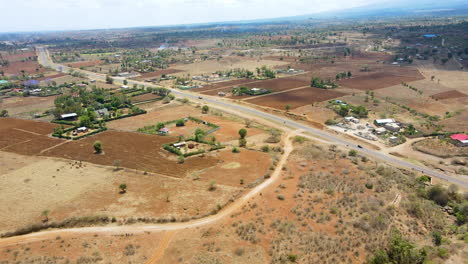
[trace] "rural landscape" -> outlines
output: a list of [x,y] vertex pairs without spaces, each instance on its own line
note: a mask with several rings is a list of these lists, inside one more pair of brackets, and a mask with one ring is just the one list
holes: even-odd
[[468,263],[468,42],[468,11],[461,1],[454,0],[429,8],[418,2],[411,8],[394,7],[393,11],[360,8],[323,14],[267,19],[182,25],[79,30],[11,32],[0,33],[0,264],[84,263],[283,263],[349,263],[392,264]]

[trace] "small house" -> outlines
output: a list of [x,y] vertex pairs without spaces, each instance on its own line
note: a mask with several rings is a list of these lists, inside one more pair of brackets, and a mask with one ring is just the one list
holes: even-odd
[[169,134],[170,130],[168,128],[164,127],[165,128],[161,128],[160,130],[157,131],[161,134]]
[[463,147],[468,146],[468,135],[462,134],[455,134],[450,136],[451,139],[457,142],[457,146]]
[[62,114],[61,116],[61,119],[65,120],[68,119],[73,119],[77,117],[78,115],[75,113],[70,113],[66,114]]
[[359,119],[356,118],[352,116],[349,116],[344,118],[346,122],[348,122],[359,123]]
[[122,85],[121,88],[124,89],[129,89],[129,86],[127,85]]
[[395,120],[393,119],[376,119],[375,121],[374,119],[374,124],[378,126],[383,126],[388,123],[395,123]]
[[80,133],[84,133],[88,131],[88,128],[86,127],[81,127],[77,128],[77,131]]
[[180,148],[185,146],[186,144],[186,142],[177,142],[179,143],[174,143],[173,146],[177,148]]
[[226,95],[225,92],[218,92],[218,96],[224,97]]
[[384,127],[380,127],[374,130],[375,132],[375,134],[380,135],[381,135],[386,133],[386,129]]
[[398,143],[399,139],[399,138],[395,136],[392,136],[388,138],[390,143]]
[[401,128],[397,123],[388,123],[384,125],[385,129],[386,129],[393,132],[399,132]]

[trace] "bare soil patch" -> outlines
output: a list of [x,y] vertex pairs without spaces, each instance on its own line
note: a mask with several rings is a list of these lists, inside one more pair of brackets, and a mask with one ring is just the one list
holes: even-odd
[[424,79],[417,69],[405,67],[397,70],[373,73],[366,75],[346,79],[339,81],[340,85],[356,89],[363,90],[374,90],[391,86],[399,84],[402,82],[409,82]]
[[[203,157],[195,157],[187,158],[184,164],[178,164],[174,155],[162,149],[162,145],[168,143],[177,141],[175,137],[150,135],[139,133],[112,131],[111,130],[76,141],[73,141],[59,146],[43,153],[42,155],[92,162],[93,163],[112,166],[115,160],[121,160],[121,166],[138,170],[155,172],[176,177],[184,177],[187,172],[207,168],[215,165],[218,161],[214,158],[208,155]],[[102,142],[104,154],[95,154],[93,148],[93,143],[98,140]]]
[[347,94],[341,92],[310,87],[287,92],[269,95],[263,96],[256,98],[250,99],[249,97],[248,102],[251,103],[271,107],[279,109],[284,110],[286,105],[290,105],[292,109],[316,102],[325,101],[334,98],[341,97]]
[[161,96],[151,93],[146,93],[148,94],[144,94],[132,97],[131,100],[132,103],[138,103],[147,101],[156,99],[161,98]]
[[448,91],[440,93],[435,94],[431,96],[432,98],[440,100],[456,98],[461,98],[468,97],[468,95],[464,94],[465,93],[460,92],[457,90],[450,90],[452,91]]
[[0,67],[1,70],[5,72],[6,75],[16,75],[21,74],[22,70],[29,74],[33,74],[42,73],[46,71],[46,69],[41,67],[36,61],[28,61],[24,62],[18,61],[13,61],[15,62],[10,62],[8,66],[6,67]]
[[133,79],[139,80],[142,80],[152,78],[160,77],[163,75],[167,75],[176,73],[183,72],[182,70],[174,69],[162,69],[164,70],[159,70],[152,72],[144,73],[140,73],[140,76],[139,76]]
[[413,148],[421,152],[428,154],[433,155],[444,158],[459,156],[463,156],[468,157],[468,147],[458,147],[452,144],[442,140],[436,139],[426,139],[424,140],[418,141],[412,144]]
[[94,60],[92,61],[83,61],[68,63],[66,64],[67,66],[76,68],[85,67],[94,66],[102,64],[102,61],[100,60]]

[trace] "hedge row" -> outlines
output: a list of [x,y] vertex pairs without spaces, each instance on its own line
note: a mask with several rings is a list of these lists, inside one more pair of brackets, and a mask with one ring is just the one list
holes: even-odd
[[106,121],[111,121],[124,118],[138,115],[142,114],[146,114],[147,112],[146,110],[142,110],[140,111],[135,113],[124,115],[117,117],[109,118],[104,120],[104,121],[108,122]]
[[206,124],[207,125],[214,128],[218,128],[219,126],[209,122],[207,122],[197,118],[189,116],[188,119],[189,119],[195,122],[201,123],[205,122]]

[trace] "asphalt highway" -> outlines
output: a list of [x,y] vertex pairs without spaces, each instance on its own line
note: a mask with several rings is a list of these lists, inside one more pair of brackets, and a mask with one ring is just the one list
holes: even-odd
[[[187,98],[193,100],[202,102],[216,106],[220,108],[228,108],[260,118],[278,123],[293,129],[299,129],[309,134],[326,140],[335,144],[345,146],[369,157],[373,158],[410,170],[423,173],[429,176],[445,180],[451,183],[457,184],[468,188],[468,176],[463,176],[455,177],[423,166],[417,165],[385,153],[363,147],[355,143],[322,130],[317,129],[289,119],[285,117],[278,116],[261,111],[253,108],[238,104],[233,101],[229,101],[219,98],[203,95],[199,95],[189,92],[175,89],[171,89],[172,93],[177,96]],[[42,47],[38,47],[39,57],[39,62],[45,66],[64,72],[68,72],[70,68],[63,65],[53,63],[48,56],[46,48]],[[86,75],[88,78],[96,80],[105,80],[105,75],[95,73],[76,69],[72,69]],[[155,87],[154,85],[139,81],[127,80],[129,85],[137,84],[149,87]],[[117,81],[121,83],[126,78],[118,77],[112,77]]]

